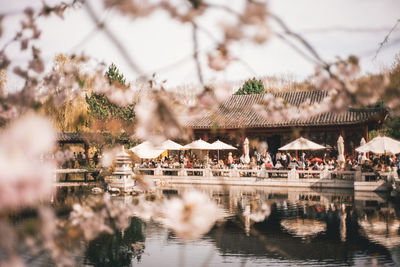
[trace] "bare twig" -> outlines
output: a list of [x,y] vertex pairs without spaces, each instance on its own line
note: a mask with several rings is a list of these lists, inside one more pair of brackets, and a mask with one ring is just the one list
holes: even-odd
[[282,40],[282,41],[288,45],[295,51],[304,58],[314,64],[319,66],[323,66],[323,65],[312,57],[311,57],[305,53],[298,47],[289,40],[282,34],[278,33],[275,33],[278,38]]
[[[286,38],[280,33],[276,33],[278,37],[290,46],[297,52],[308,60],[329,71],[329,64],[321,58],[314,47],[300,35],[292,31],[283,20],[276,15],[269,12],[269,17],[276,21],[280,27],[284,30],[284,33],[294,38],[300,42],[311,54],[315,58],[312,59],[304,53],[301,49],[297,47]],[[243,21],[242,15],[234,10],[228,6],[221,5],[215,4],[208,4],[209,7],[217,8],[225,11],[231,14],[236,16],[239,20]]]
[[145,75],[142,73],[144,73],[141,69],[135,62],[132,58],[130,53],[129,52],[118,39],[116,35],[111,31],[107,28],[106,24],[102,23],[102,22],[91,6],[88,1],[85,1],[85,7],[90,17],[96,25],[103,26],[99,28],[106,34],[106,35],[112,43],[113,43],[132,70],[140,75]]
[[240,20],[241,18],[241,14],[237,12],[228,6],[218,4],[212,3],[214,4],[208,4],[210,3],[206,4],[206,6],[214,8],[220,9],[232,14],[233,15],[237,16]]
[[372,33],[385,32],[390,31],[391,27],[369,28],[371,27],[355,27],[335,26],[331,26],[333,27],[317,28],[309,28],[299,29],[298,32],[302,34],[325,34],[331,32],[335,32],[354,33]]
[[106,13],[106,15],[101,19],[100,23],[96,24],[94,28],[89,32],[75,45],[69,50],[69,52],[73,52],[74,51],[84,44],[90,40],[96,35],[97,31],[103,27],[104,27],[104,23],[107,19],[108,23],[110,20],[111,19],[107,18],[110,13]]
[[375,55],[373,59],[374,61],[377,58],[378,54],[381,50],[384,45],[389,41],[389,38],[392,33],[396,28],[399,23],[400,23],[400,19],[397,20],[397,21],[385,37],[383,41],[380,43]]
[[283,20],[276,15],[269,13],[269,16],[277,22],[282,28],[285,32],[287,34],[293,37],[299,41],[315,58],[316,60],[322,64],[324,68],[328,68],[329,64],[322,59],[319,55],[314,47],[300,35],[290,30],[290,29]]
[[234,60],[238,62],[244,67],[251,73],[252,73],[253,76],[257,76],[257,73],[252,67],[249,63],[240,57],[236,56],[234,56]]
[[[368,49],[370,50],[366,50],[358,54],[357,55],[357,56],[362,57],[367,57],[374,56],[376,53],[376,49]],[[391,42],[386,44],[386,45],[381,48],[381,51],[397,45],[400,43],[400,36],[399,38],[395,38],[391,40]]]
[[193,56],[195,61],[197,72],[198,77],[199,81],[202,85],[204,85],[204,81],[202,72],[201,65],[199,59],[198,47],[199,47],[197,34],[198,28],[195,22],[192,22],[193,30],[192,34],[193,42]]

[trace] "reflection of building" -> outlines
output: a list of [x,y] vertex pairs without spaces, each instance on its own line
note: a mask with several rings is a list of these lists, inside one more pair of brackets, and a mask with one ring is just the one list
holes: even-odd
[[365,235],[372,241],[382,245],[383,246],[390,249],[400,245],[400,237],[399,233],[400,229],[400,220],[396,219],[386,220],[378,219],[369,221],[366,219],[359,221],[360,225],[363,230]]
[[[201,119],[194,120],[189,122],[188,126],[193,129],[196,136],[205,139],[221,139],[239,147],[246,135],[250,139],[257,139],[261,141],[267,141],[271,151],[275,152],[278,148],[287,143],[295,138],[294,133],[308,138],[320,144],[335,147],[338,137],[340,134],[345,138],[346,150],[348,152],[352,151],[359,143],[362,137],[368,139],[367,133],[370,130],[377,127],[383,120],[386,114],[386,110],[371,108],[356,109],[350,108],[341,112],[329,112],[313,116],[303,119],[293,119],[274,121],[270,118],[266,118],[255,112],[253,108],[254,104],[260,103],[265,95],[263,94],[255,94],[251,95],[235,95],[220,105],[217,109]],[[274,93],[275,97],[280,97],[290,104],[298,106],[306,101],[311,104],[320,102],[329,94],[325,91],[299,91],[297,92],[284,92]]]

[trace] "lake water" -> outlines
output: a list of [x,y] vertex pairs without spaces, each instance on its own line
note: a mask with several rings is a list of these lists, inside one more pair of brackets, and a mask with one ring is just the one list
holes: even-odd
[[[221,207],[226,218],[223,222],[219,222],[211,231],[198,241],[183,243],[173,233],[155,222],[145,223],[136,218],[132,219],[130,227],[123,232],[119,232],[112,235],[103,234],[85,245],[86,252],[78,261],[81,265],[98,266],[311,266],[400,266],[400,216],[399,203],[383,194],[369,193],[361,193],[343,190],[329,190],[291,189],[244,187],[196,186],[195,188],[207,194]],[[193,186],[168,186],[160,189],[156,194],[173,197],[193,188]],[[265,220],[258,222],[251,221],[244,211],[255,214],[263,204],[267,204],[270,214]],[[83,201],[86,196],[73,197],[70,189],[67,194],[61,188],[57,195],[58,203],[79,201]],[[117,196],[119,200],[124,200],[124,196]]]

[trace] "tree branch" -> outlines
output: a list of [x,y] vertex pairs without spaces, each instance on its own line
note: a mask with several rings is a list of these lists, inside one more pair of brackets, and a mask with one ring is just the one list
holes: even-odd
[[99,25],[99,29],[103,30],[103,31],[112,43],[113,43],[132,70],[140,75],[144,75],[142,70],[134,61],[131,56],[131,55],[119,40],[115,34],[107,28],[106,24],[102,22],[93,9],[90,5],[88,1],[85,1],[85,7],[87,11],[87,12],[92,20],[96,25]]
[[199,46],[198,42],[198,38],[197,34],[198,32],[198,28],[195,22],[192,22],[193,29],[192,33],[193,43],[193,55],[196,65],[197,73],[199,81],[202,85],[204,85],[204,81],[202,72],[201,65],[199,59],[198,46]]
[[278,16],[271,13],[269,13],[269,16],[273,19],[282,27],[286,34],[287,34],[293,37],[299,41],[314,57],[325,69],[329,68],[329,64],[322,59],[317,52],[313,46],[301,36],[298,34],[290,30],[290,29],[283,20],[278,17]]
[[392,33],[396,28],[399,23],[400,23],[400,19],[398,19],[394,26],[391,29],[385,37],[383,41],[380,43],[375,55],[373,59],[374,61],[377,58],[378,54],[381,50],[384,45],[389,41],[389,38]]

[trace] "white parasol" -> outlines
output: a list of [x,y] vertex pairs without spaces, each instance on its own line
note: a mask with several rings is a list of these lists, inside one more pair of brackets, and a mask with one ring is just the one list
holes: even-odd
[[283,151],[290,150],[320,150],[325,149],[325,147],[309,140],[305,138],[301,137],[284,146],[278,149],[281,150],[285,150]]
[[[361,163],[363,163],[367,160],[368,160],[366,156],[366,153],[362,152],[361,151],[362,156],[361,157]],[[360,146],[364,146],[366,144],[366,140],[364,138],[363,136],[360,142]]]
[[218,157],[218,162],[219,160],[219,150],[237,150],[237,148],[223,142],[219,140],[215,141],[215,142],[211,144],[214,148],[216,151],[217,149]]
[[133,152],[140,158],[143,159],[152,159],[156,158],[162,154],[165,150],[154,147],[152,143],[148,141],[146,141],[130,149]]
[[171,140],[167,140],[165,141],[158,147],[159,149],[168,150],[180,150],[184,147],[183,146]]
[[345,162],[344,151],[344,140],[342,136],[340,135],[337,142],[338,146],[338,162],[344,163]]
[[243,148],[245,156],[245,162],[246,164],[250,163],[249,148],[249,142],[248,138],[245,138],[244,145],[243,143]]
[[400,142],[394,139],[384,136],[385,137],[378,136],[373,139],[369,142],[364,145],[357,148],[356,149],[357,152],[365,153],[368,152],[372,152],[376,154],[383,154],[388,155],[400,153]]
[[194,141],[191,143],[184,146],[183,145],[183,149],[203,150],[216,150],[213,145],[201,139]]

